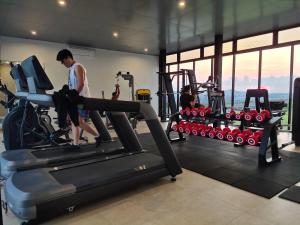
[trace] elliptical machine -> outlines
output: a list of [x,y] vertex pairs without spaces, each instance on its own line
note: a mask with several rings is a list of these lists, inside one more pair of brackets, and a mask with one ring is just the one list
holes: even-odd
[[[17,65],[11,65],[12,67],[10,74],[15,81],[17,91],[14,99],[19,98],[19,103],[12,106],[9,112],[4,119],[2,127],[3,127],[3,139],[6,150],[11,150],[23,148],[28,148],[39,147],[49,145],[57,145],[70,142],[69,133],[70,128],[55,130],[51,123],[51,118],[48,114],[49,107],[39,106],[41,105],[33,106],[27,99],[28,91],[29,93],[27,82],[21,67],[18,63]],[[12,93],[6,89],[11,98]],[[65,135],[65,139],[61,137]],[[7,100],[9,97],[7,94]]]

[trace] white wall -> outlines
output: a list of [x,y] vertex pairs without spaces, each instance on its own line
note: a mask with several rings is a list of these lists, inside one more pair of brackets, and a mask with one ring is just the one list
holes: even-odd
[[[156,72],[158,71],[158,57],[140,54],[136,54],[114,51],[100,49],[96,49],[94,56],[84,56],[74,55],[75,60],[83,64],[87,69],[87,74],[91,91],[92,97],[101,97],[101,91],[104,90],[106,98],[110,98],[111,94],[114,90],[114,85],[116,82],[115,76],[118,71],[127,71],[134,75],[135,81],[135,89],[142,88],[147,88],[151,90],[152,94],[152,105],[157,112],[158,108],[158,98],[156,94],[158,87],[158,76]],[[46,72],[54,86],[56,90],[60,89],[67,82],[68,70],[58,62],[56,60],[57,52],[63,48],[68,48],[68,46],[64,44],[49,42],[33,40],[15,38],[0,36],[0,59],[10,61],[21,61],[32,55],[36,55],[41,63],[44,67]],[[120,79],[119,83],[121,87],[121,92],[120,99],[125,100],[130,100],[130,94],[128,84],[128,82]]]

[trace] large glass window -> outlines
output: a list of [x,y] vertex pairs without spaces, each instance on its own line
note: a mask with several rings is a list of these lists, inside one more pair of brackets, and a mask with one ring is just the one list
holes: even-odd
[[215,49],[214,44],[213,46],[209,46],[204,48],[204,57],[211,56],[215,55],[214,54]]
[[281,43],[290,42],[300,40],[300,27],[296,27],[298,28],[295,28],[284,30],[278,32],[278,42]]
[[246,38],[241,39],[237,41],[237,50],[242,50],[254,48],[261,47],[265,46],[272,45],[273,39],[273,33],[269,33],[269,34],[260,35],[252,37]]
[[[184,63],[180,64],[180,69],[186,69],[193,70],[193,62],[187,62],[189,63]],[[185,79],[185,85],[188,85],[189,83],[189,82],[187,75],[184,79]],[[182,86],[182,82],[180,85],[180,89]],[[180,78],[182,79],[184,78]]]
[[[239,110],[243,109],[246,95],[246,90],[249,89],[254,89],[258,88],[258,71],[259,57],[259,53],[260,52],[256,51],[255,52],[245,53],[236,55],[235,81],[234,103],[234,107]],[[250,105],[251,108],[254,105]]]
[[224,90],[225,96],[226,107],[230,107],[231,105],[232,87],[232,71],[233,59],[233,55],[229,55],[222,58],[222,90]]
[[231,41],[229,42],[227,42],[223,43],[222,50],[223,53],[227,53],[232,52],[233,48],[233,42]]
[[[285,47],[272,49],[268,50],[264,50],[262,54],[262,70],[261,87],[267,89],[269,93],[269,101],[285,101],[286,104],[288,104],[289,96],[290,71],[290,62],[291,46]],[[287,109],[289,108],[285,108],[286,114],[285,113],[283,124],[287,124],[287,120],[288,116]]]
[[[200,60],[195,62],[195,69],[196,79],[198,83],[203,83],[207,81],[208,77],[212,75],[211,67],[212,59],[208,59],[204,60]],[[208,100],[207,93],[205,92],[201,94],[200,95],[200,102],[203,104],[207,106],[208,104]]]
[[167,65],[169,63],[177,62],[177,54],[173,54],[171,55],[167,55],[166,57],[166,61]]
[[181,61],[193,59],[200,58],[200,49],[197,49],[193,50],[180,53],[180,59]]

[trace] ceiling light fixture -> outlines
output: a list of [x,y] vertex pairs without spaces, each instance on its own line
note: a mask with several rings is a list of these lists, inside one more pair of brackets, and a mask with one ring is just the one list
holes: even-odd
[[66,5],[66,1],[62,0],[59,0],[58,3],[60,6],[65,6]]
[[148,52],[148,48],[144,48],[144,51],[147,52]]
[[184,0],[180,0],[178,3],[178,5],[180,8],[184,8],[186,6],[186,2]]
[[116,39],[119,35],[118,32],[113,32],[113,35]]
[[33,30],[31,32],[32,35],[37,35],[37,32]]

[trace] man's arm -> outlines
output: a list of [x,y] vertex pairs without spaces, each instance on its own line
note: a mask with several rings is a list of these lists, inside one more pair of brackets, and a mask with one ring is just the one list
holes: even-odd
[[85,72],[83,68],[81,67],[83,66],[77,65],[75,69],[77,81],[77,86],[76,91],[77,89],[78,93],[80,93],[84,86],[84,80]]

